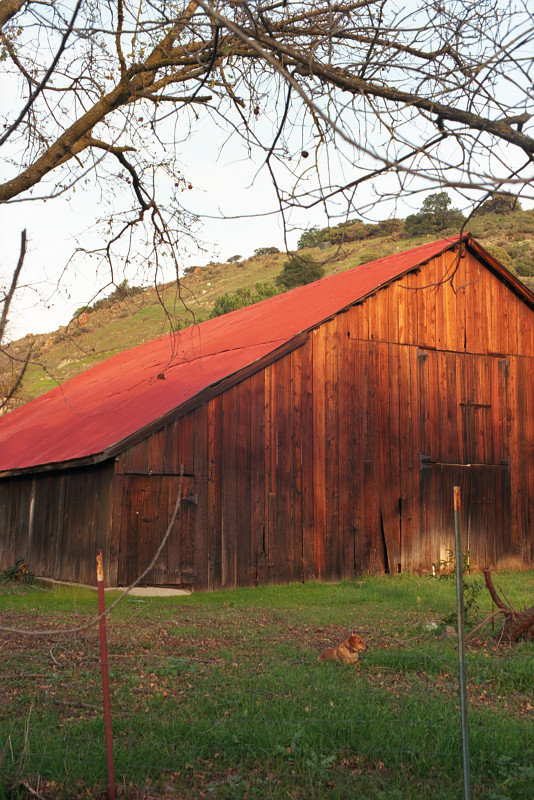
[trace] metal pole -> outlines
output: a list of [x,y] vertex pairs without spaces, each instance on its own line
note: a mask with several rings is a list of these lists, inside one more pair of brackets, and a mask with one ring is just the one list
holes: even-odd
[[100,636],[101,665],[104,708],[106,743],[108,775],[108,794],[109,800],[115,800],[116,795],[115,788],[113,753],[109,688],[108,663],[107,652],[106,625],[104,591],[104,582],[103,559],[102,550],[98,549],[96,555],[96,563],[98,594],[98,606],[100,618],[99,622]]
[[464,601],[463,594],[463,567],[461,521],[461,500],[460,487],[454,486],[454,493],[455,546],[456,550],[456,582],[458,638],[459,672],[459,682],[461,717],[464,796],[464,800],[471,800],[470,764],[469,753],[468,721],[466,673],[465,654]]

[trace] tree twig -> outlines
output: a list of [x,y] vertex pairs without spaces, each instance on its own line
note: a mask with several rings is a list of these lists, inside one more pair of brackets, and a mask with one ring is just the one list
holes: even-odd
[[497,609],[488,615],[483,621],[473,629],[465,636],[465,640],[467,641],[471,638],[480,630],[484,627],[493,619],[498,615],[507,613],[502,609]]

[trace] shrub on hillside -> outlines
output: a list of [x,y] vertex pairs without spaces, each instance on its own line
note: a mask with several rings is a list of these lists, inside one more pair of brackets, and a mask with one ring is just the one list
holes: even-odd
[[110,307],[115,303],[143,292],[144,288],[140,286],[130,286],[126,278],[120,284],[116,285],[115,289],[107,296],[98,300],[91,305],[83,306],[77,309],[73,317],[77,317],[82,313],[91,313],[97,310]]
[[280,253],[280,250],[274,246],[268,247],[261,247],[254,250],[254,257],[262,257],[270,255],[274,255]]
[[534,242],[518,242],[520,243],[508,244],[505,249],[512,261],[515,273],[522,277],[534,275]]
[[517,196],[509,192],[494,192],[472,215],[483,215],[491,213],[501,214],[508,214],[512,212],[521,211],[522,208]]
[[375,224],[371,224],[367,225],[370,237],[389,237],[404,232],[404,220],[395,218],[383,220]]
[[495,245],[489,244],[487,247],[488,252],[492,255],[507,269],[514,274],[517,274],[512,257],[510,255],[505,247],[499,245]]
[[336,244],[341,243],[348,242],[360,241],[369,237],[370,233],[369,226],[358,220],[344,222],[332,228],[326,229],[327,231],[325,238]]
[[329,241],[333,243],[349,243],[375,237],[388,237],[404,231],[404,220],[394,218],[374,223],[364,223],[360,220],[349,220],[332,227],[328,227],[320,229],[316,226],[309,229],[302,234],[297,243],[298,249],[317,247],[324,241]]
[[324,267],[316,262],[311,256],[292,255],[284,264],[282,271],[277,277],[275,281],[276,285],[285,289],[289,289],[316,281],[324,276]]
[[297,243],[297,248],[299,249],[318,247],[323,238],[324,231],[329,229],[320,229],[316,226],[315,226],[303,232]]
[[218,297],[215,301],[211,316],[212,318],[220,316],[243,307],[251,305],[278,294],[278,290],[274,286],[264,283],[256,283],[254,287],[242,287],[231,293],[226,293]]

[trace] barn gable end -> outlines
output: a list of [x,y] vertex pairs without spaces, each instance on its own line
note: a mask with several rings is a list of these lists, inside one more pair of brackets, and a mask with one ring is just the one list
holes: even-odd
[[[534,297],[475,243],[468,239],[462,249],[448,247],[352,302],[349,296],[325,322],[320,319],[286,344],[278,341],[275,356],[268,352],[236,374],[211,387],[107,451],[100,492],[107,496],[100,545],[81,523],[63,525],[62,559],[38,555],[39,571],[68,579],[84,570],[71,568],[78,548],[83,563],[86,549],[106,544],[110,584],[129,584],[149,563],[172,515],[183,465],[183,506],[166,549],[145,582],[168,585],[189,585],[199,590],[317,578],[332,580],[365,572],[430,571],[453,544],[452,486],[462,486],[466,545],[474,567],[530,567],[534,552]],[[31,562],[36,553],[26,523],[34,477],[0,480],[4,522],[12,531],[9,548],[2,547],[3,563],[15,554],[15,540]],[[16,509],[4,488],[18,481]],[[51,495],[60,497],[62,481],[57,479]]]

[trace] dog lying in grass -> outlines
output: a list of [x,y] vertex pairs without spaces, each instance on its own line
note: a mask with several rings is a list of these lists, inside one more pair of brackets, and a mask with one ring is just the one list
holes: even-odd
[[338,646],[325,649],[319,656],[317,660],[322,661],[326,660],[337,661],[348,663],[356,663],[359,659],[359,652],[368,649],[365,643],[359,635],[353,634],[346,639]]

